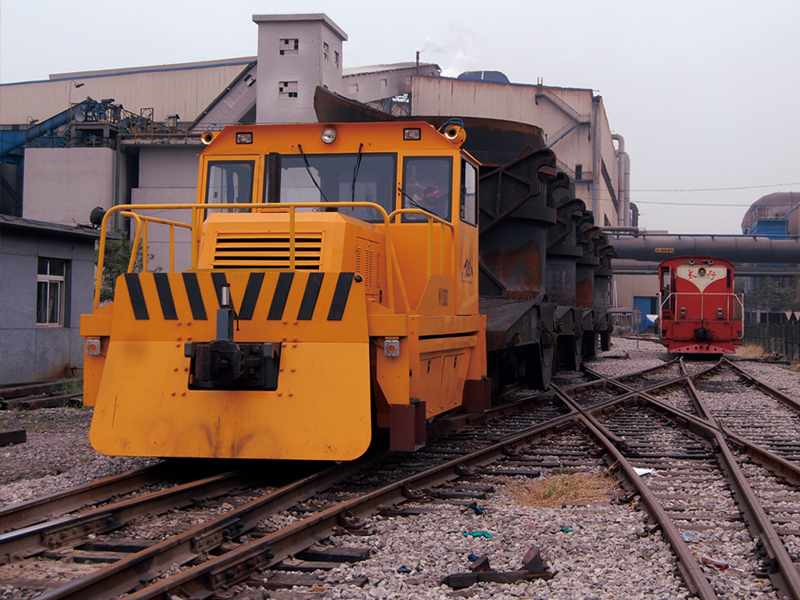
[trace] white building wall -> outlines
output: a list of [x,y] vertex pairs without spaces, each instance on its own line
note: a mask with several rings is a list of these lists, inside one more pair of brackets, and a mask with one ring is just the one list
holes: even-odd
[[[197,197],[199,154],[204,146],[191,146],[169,147],[145,146],[139,148],[139,187],[132,189],[131,196],[131,204],[180,204],[195,205]],[[149,254],[154,255],[148,268],[153,269],[160,266],[163,272],[169,272],[170,261],[169,226],[153,224],[148,227],[148,242]],[[175,271],[182,271],[191,267],[191,237],[189,229],[175,227]],[[191,224],[192,210],[167,210],[147,211],[147,215],[168,220]]]
[[115,150],[107,148],[27,148],[25,153],[23,204],[23,218],[62,224],[88,223],[90,211],[98,205],[107,209],[114,205]]
[[[313,106],[313,97],[316,86],[323,86],[337,93],[341,93],[342,44],[347,38],[346,34],[340,29],[324,14],[310,15],[254,15],[253,19],[258,25],[258,64],[257,123],[292,123],[317,122]],[[297,48],[284,44],[281,40],[298,40]]]
[[438,77],[441,71],[437,64],[420,64],[418,68],[414,63],[402,63],[398,65],[380,65],[372,67],[363,67],[356,69],[345,69],[342,81],[343,94],[357,101],[365,103],[405,94],[411,91],[412,78],[416,75]]
[[[443,115],[494,118],[528,123],[543,128],[547,142],[557,154],[558,166],[572,178],[576,177],[575,166],[582,165],[582,175],[575,185],[576,196],[584,200],[588,208],[592,210],[595,194],[592,187],[596,184],[595,224],[603,226],[606,218],[611,225],[617,224],[617,214],[599,167],[601,158],[605,163],[617,197],[618,164],[602,99],[594,96],[591,90],[547,87],[534,85],[500,84],[431,77],[414,77],[412,83],[413,115]],[[598,160],[595,166],[593,135],[594,103],[598,101],[597,116]]]
[[[614,283],[616,287],[616,296],[617,306],[627,308],[633,308],[633,300],[635,296],[653,297],[657,296],[659,292],[657,275],[648,275],[614,274]],[[632,264],[642,265],[635,261],[614,259],[614,265]]]

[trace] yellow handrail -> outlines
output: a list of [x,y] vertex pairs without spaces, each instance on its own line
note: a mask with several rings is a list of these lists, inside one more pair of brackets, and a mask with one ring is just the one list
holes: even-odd
[[[136,227],[135,236],[128,268],[128,272],[132,272],[135,265],[135,259],[138,253],[138,246],[141,237],[143,248],[143,263],[142,270],[148,272],[148,258],[147,254],[148,242],[147,237],[148,223],[164,224],[169,226],[170,244],[170,272],[174,272],[174,227],[181,227],[192,230],[192,225],[181,222],[146,216],[137,214],[131,211],[121,211],[120,215],[127,218],[132,218],[136,223]],[[103,264],[99,258],[98,263],[98,268]],[[101,252],[104,259],[104,246]]]
[[[444,229],[448,228],[452,231],[451,250],[451,260],[449,272],[449,277],[454,277],[456,272],[456,255],[455,228],[453,224],[425,210],[416,208],[405,208],[398,209],[389,214],[390,223],[394,221],[398,215],[411,214],[420,215],[426,218],[428,223],[428,238],[427,275],[429,278],[432,273],[433,231],[433,224],[438,222],[441,226],[444,234]],[[442,242],[440,245],[440,269],[444,272],[445,256],[445,250],[444,235],[442,235]]]
[[[196,268],[199,250],[200,233],[203,221],[201,211],[217,210],[229,208],[244,209],[253,209],[257,212],[289,212],[290,246],[290,268],[295,269],[295,234],[296,224],[295,213],[298,208],[370,208],[376,210],[384,222],[387,250],[392,258],[387,264],[387,281],[390,309],[394,310],[394,280],[396,276],[406,312],[410,309],[397,259],[391,239],[389,215],[383,207],[378,204],[367,202],[315,202],[313,203],[283,203],[279,204],[245,203],[230,205],[200,204],[165,204],[119,205],[111,208],[105,213],[101,227],[94,297],[94,309],[99,307],[108,223],[108,219],[118,212],[122,216],[136,220],[136,230],[132,255],[128,267],[128,273],[133,271],[139,243],[147,222],[170,225],[170,271],[174,271],[174,227],[183,227],[192,231],[191,267]],[[192,210],[192,224],[135,214],[132,209],[139,211],[154,210]]]
[[144,248],[143,252],[142,271],[144,272],[148,272],[148,247],[148,223],[146,218],[141,220],[143,221],[142,228],[142,243]]
[[[283,203],[279,204],[245,203],[232,205],[200,204],[175,204],[119,205],[108,210],[104,216],[101,231],[94,299],[94,309],[99,307],[108,220],[112,214],[119,212],[121,216],[133,219],[136,225],[132,255],[128,267],[128,273],[133,271],[140,241],[144,236],[145,256],[147,244],[147,223],[163,224],[170,226],[170,272],[174,271],[174,226],[192,230],[191,268],[196,268],[198,257],[201,226],[204,220],[200,211],[223,210],[227,208],[252,209],[256,212],[289,212],[290,268],[295,269],[296,251],[296,211],[300,208],[370,208],[376,210],[383,220],[387,251],[390,257],[387,263],[387,289],[390,309],[395,310],[394,284],[396,279],[405,312],[411,310],[391,235],[392,223],[399,215],[414,214],[424,216],[429,225],[428,264],[428,275],[432,274],[433,230],[434,223],[441,224],[443,232],[447,227],[452,231],[450,276],[454,276],[456,269],[455,227],[451,223],[424,210],[413,208],[398,209],[389,214],[378,204],[367,202],[315,202],[311,203]],[[138,211],[155,210],[192,210],[192,224],[133,213],[133,209]],[[444,234],[440,250],[440,267],[444,272],[445,254]],[[147,271],[147,256],[143,260],[143,270]]]
[[[121,215],[135,220],[136,224],[135,234],[127,271],[132,273],[134,269],[136,257],[138,253],[138,247],[141,235],[141,217],[138,215],[129,211],[122,211]],[[101,247],[101,252],[102,256],[98,260],[98,270],[101,271],[104,257],[104,244]]]

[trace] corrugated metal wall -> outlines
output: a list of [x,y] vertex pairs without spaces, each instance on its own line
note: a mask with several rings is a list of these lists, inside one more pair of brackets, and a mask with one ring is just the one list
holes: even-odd
[[[71,103],[79,102],[89,96],[95,99],[113,98],[127,110],[137,113],[143,108],[153,107],[156,121],[163,121],[169,115],[179,114],[181,121],[193,121],[231,82],[254,58],[250,57],[221,62],[202,64],[164,66],[159,70],[140,71],[132,70],[121,71],[117,74],[95,74],[89,73],[66,75],[62,79],[25,83],[0,85],[0,125],[26,124],[32,119],[42,121],[67,109]],[[74,83],[84,83],[82,87],[76,88]]]

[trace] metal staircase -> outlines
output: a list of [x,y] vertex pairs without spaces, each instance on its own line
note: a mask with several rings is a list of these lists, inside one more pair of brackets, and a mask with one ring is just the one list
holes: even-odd
[[565,101],[542,86],[538,86],[535,100],[544,99],[548,101],[568,117],[570,120],[564,127],[553,135],[548,136],[547,148],[551,148],[559,141],[580,125],[586,125],[590,124],[590,115],[578,113],[574,108]]

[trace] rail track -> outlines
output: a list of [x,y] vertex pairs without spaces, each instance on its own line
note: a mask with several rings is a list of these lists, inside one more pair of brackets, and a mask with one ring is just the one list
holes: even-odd
[[[404,516],[431,519],[443,514],[458,522],[482,510],[510,480],[517,483],[556,473],[612,473],[620,487],[608,512],[623,510],[639,524],[635,538],[653,538],[659,545],[658,562],[633,560],[630,548],[637,540],[607,546],[605,560],[629,561],[635,571],[669,581],[675,597],[727,598],[750,597],[755,590],[765,598],[800,598],[800,467],[797,440],[798,406],[781,391],[770,388],[728,361],[687,365],[676,359],[636,373],[605,376],[591,370],[555,379],[550,392],[528,397],[519,392],[484,415],[462,415],[436,421],[429,427],[433,441],[418,453],[387,455],[377,446],[357,462],[327,467],[290,480],[245,469],[212,473],[176,481],[169,463],[0,511],[0,580],[9,580],[29,598],[221,598],[296,585],[309,585],[319,593],[334,586],[378,585],[357,564],[382,550],[368,541],[371,533]],[[479,556],[461,572],[446,572],[435,560],[423,570],[421,559],[405,578],[460,588],[475,584],[519,585],[550,579],[551,591],[569,584],[537,557],[549,555],[546,547],[516,554],[517,567],[501,570],[514,560],[493,555]],[[84,565],[69,582],[52,575],[63,563]]]
[[82,380],[74,378],[64,379],[28,384],[0,386],[0,410],[10,409],[21,410],[30,410],[66,406],[82,406]]

